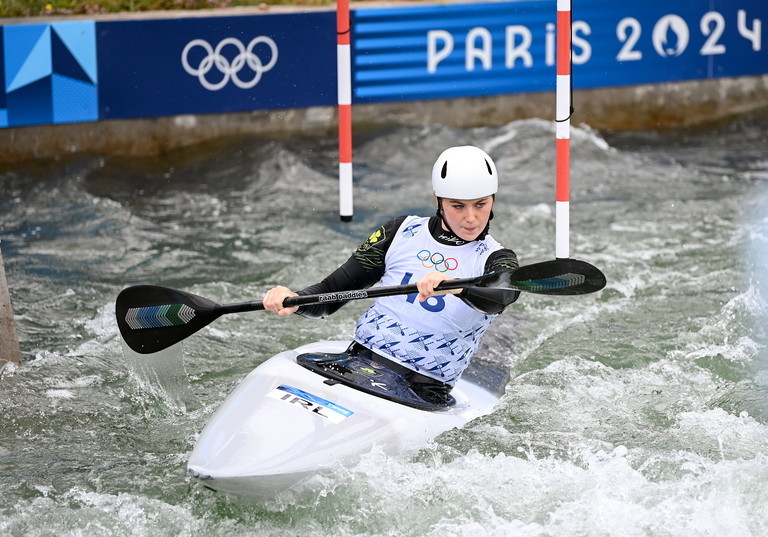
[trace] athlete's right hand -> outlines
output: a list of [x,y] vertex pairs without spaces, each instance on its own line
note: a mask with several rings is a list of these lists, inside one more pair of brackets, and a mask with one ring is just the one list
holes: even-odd
[[266,311],[272,312],[282,316],[286,316],[295,312],[298,308],[298,306],[288,307],[284,308],[282,304],[286,297],[298,296],[296,293],[283,286],[276,286],[268,291],[263,298],[262,303]]
[[452,279],[451,277],[441,272],[435,271],[426,274],[421,278],[419,280],[416,285],[419,292],[418,298],[421,303],[433,296],[447,294],[459,294],[463,289],[458,289],[439,291],[435,291],[435,288],[444,281]]

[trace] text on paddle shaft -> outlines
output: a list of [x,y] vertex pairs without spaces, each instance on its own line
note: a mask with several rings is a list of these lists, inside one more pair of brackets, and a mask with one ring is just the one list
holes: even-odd
[[359,299],[363,299],[368,297],[368,293],[363,290],[355,290],[357,291],[352,291],[333,293],[329,293],[321,295],[320,294],[318,298],[319,302],[335,302],[347,300]]

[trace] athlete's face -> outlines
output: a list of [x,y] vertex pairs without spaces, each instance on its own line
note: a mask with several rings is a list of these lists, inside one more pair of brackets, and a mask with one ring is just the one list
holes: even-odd
[[488,223],[493,205],[493,196],[487,196],[485,197],[469,200],[462,200],[445,198],[441,201],[444,220],[455,234],[466,241],[470,241],[476,239],[483,231]]

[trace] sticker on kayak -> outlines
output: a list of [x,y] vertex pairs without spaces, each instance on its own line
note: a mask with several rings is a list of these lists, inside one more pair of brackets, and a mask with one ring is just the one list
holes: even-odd
[[338,423],[351,416],[354,412],[332,402],[316,396],[302,390],[286,385],[280,385],[267,395],[269,397],[297,405],[320,416],[329,420],[334,423]]

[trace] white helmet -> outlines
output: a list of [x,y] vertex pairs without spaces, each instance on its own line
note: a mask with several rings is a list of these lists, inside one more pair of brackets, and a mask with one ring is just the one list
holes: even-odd
[[481,198],[496,193],[498,188],[498,177],[494,161],[482,150],[473,146],[460,146],[446,149],[435,162],[432,173],[432,187],[437,197],[466,200]]

